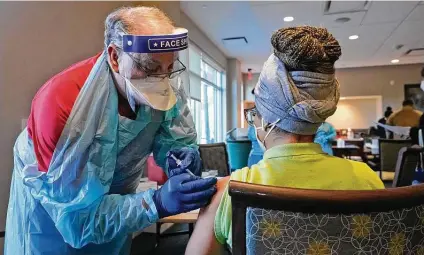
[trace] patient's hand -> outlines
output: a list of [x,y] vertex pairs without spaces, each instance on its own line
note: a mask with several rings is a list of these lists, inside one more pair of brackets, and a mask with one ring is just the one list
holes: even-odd
[[216,240],[214,230],[214,225],[215,215],[221,200],[223,194],[228,184],[230,178],[229,176],[219,180],[217,183],[217,191],[212,199],[210,204],[206,207],[201,209],[192,235],[186,248],[185,254],[188,255],[218,254],[222,254],[224,247]]

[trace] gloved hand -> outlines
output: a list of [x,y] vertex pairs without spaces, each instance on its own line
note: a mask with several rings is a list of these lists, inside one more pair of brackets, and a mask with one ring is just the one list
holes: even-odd
[[216,189],[215,185],[217,181],[216,178],[209,178],[203,179],[185,173],[176,175],[168,179],[166,183],[159,189],[155,191],[153,198],[156,207],[160,218],[161,218],[197,209],[206,206],[210,199],[215,193]]
[[[202,167],[201,159],[198,150],[188,147],[184,147],[184,148],[172,150],[167,153],[168,167],[169,176],[171,177],[178,174],[185,172],[185,169],[189,169],[194,175],[200,176]],[[176,161],[169,157],[172,153],[177,159],[181,160],[181,165],[177,167]]]

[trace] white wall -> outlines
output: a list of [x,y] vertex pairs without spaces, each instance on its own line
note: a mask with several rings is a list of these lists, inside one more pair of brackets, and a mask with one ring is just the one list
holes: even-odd
[[[381,95],[383,100],[383,109],[390,105],[395,110],[401,107],[402,102],[404,99],[404,85],[420,83],[421,79],[421,69],[424,65],[417,64],[415,65],[396,65],[375,67],[349,68],[339,69],[336,71],[336,75],[340,83],[342,97],[376,95]],[[393,86],[391,83],[392,80]]]
[[342,98],[339,102],[335,114],[326,120],[333,125],[337,129],[345,129],[349,128],[356,129],[367,129],[371,126],[375,126],[374,122],[378,120],[383,116],[382,109],[382,101],[381,96],[371,96],[367,97],[352,97]]
[[[37,90],[52,76],[75,62],[82,60],[102,51],[103,43],[104,20],[109,12],[118,7],[125,5],[137,5],[143,2],[0,2],[0,117],[1,121],[0,128],[0,169],[2,178],[0,178],[0,231],[4,231],[8,197],[9,197],[10,178],[13,166],[13,157],[12,150],[14,142],[21,129],[21,119],[28,117],[32,99]],[[180,8],[178,2],[144,2],[143,5],[155,5],[164,10],[175,22],[179,23]]]
[[254,96],[251,92],[253,88],[254,89],[258,81],[260,73],[254,73],[251,80],[248,79],[248,75],[247,73],[243,73],[242,75],[244,92],[244,100],[250,101],[254,101]]
[[241,110],[242,106],[241,103],[243,99],[242,93],[243,93],[242,89],[243,83],[242,81],[241,64],[237,59],[228,59],[227,72],[227,116],[227,130],[238,127],[241,127]]
[[224,69],[226,69],[227,65],[227,58],[219,49],[197,26],[185,13],[181,12],[180,17],[180,21],[179,25],[189,30],[189,36],[190,40],[196,44],[196,46],[204,52]]

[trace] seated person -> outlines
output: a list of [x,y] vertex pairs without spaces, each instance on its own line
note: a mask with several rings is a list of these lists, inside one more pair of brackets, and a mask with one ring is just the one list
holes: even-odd
[[398,111],[390,115],[390,116],[387,121],[387,125],[406,127],[417,127],[419,124],[419,120],[421,116],[423,113],[415,108],[414,103],[411,99],[408,99],[402,102],[402,108]]
[[[384,112],[384,117],[377,121],[379,122],[377,123],[386,124],[388,119],[393,113],[392,109],[391,107],[387,107],[385,113]],[[386,129],[380,126],[377,126],[377,131],[376,135],[377,135],[381,138],[386,139]],[[390,132],[389,135],[389,139],[393,139],[393,133]]]
[[226,244],[232,248],[232,213],[231,198],[228,193],[228,179],[251,183],[284,187],[333,190],[362,190],[383,189],[384,185],[375,173],[365,164],[331,156],[324,152],[319,144],[314,143],[314,135],[321,124],[335,112],[339,97],[339,85],[335,77],[334,63],[342,55],[338,41],[324,28],[304,26],[280,29],[273,34],[271,41],[275,51],[265,63],[255,90],[255,108],[245,113],[249,124],[255,127],[257,139],[261,147],[265,150],[264,157],[258,164],[235,171],[228,177],[220,180],[217,187],[218,191],[207,208],[202,209],[190,240],[186,249],[186,254],[220,254]]

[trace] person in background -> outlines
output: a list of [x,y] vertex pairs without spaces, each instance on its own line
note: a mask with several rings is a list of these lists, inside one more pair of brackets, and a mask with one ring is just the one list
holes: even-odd
[[314,142],[320,144],[323,151],[327,153],[329,155],[333,155],[332,144],[332,143],[335,139],[337,135],[336,129],[329,123],[328,122],[324,122],[318,129],[318,130],[315,136]]
[[[255,128],[253,126],[249,125],[248,130],[248,137],[251,141],[252,143],[252,148],[249,155],[248,162],[248,167],[250,167],[253,165],[258,163],[263,157],[263,151],[260,146],[256,138]],[[254,89],[252,89],[252,93],[254,96]]]
[[245,116],[249,124],[255,127],[257,140],[265,152],[264,157],[258,164],[235,171],[229,177],[221,179],[218,183],[218,190],[210,205],[201,211],[194,231],[186,249],[186,255],[218,254],[226,244],[232,247],[232,211],[231,198],[228,193],[229,179],[251,183],[284,187],[311,189],[342,190],[362,190],[383,189],[384,185],[375,173],[365,164],[331,156],[324,152],[319,144],[314,143],[314,137],[319,127],[330,116],[334,114],[339,98],[339,85],[335,75],[334,63],[340,58],[341,50],[338,41],[324,28],[301,26],[280,29],[273,34],[271,40],[274,52],[265,63],[255,90],[255,108],[248,111]]
[[[95,56],[75,64],[50,79],[37,93],[32,102],[28,126],[19,136],[14,147],[14,166],[7,217],[4,255],[27,254],[130,254],[132,234],[153,224],[161,218],[193,210],[205,206],[215,192],[216,178],[203,179],[185,172],[188,170],[200,175],[201,162],[196,142],[197,136],[181,81],[187,70],[179,59],[179,52],[188,48],[187,30],[174,27],[173,23],[160,9],[145,7],[122,7],[108,15],[105,22],[104,50]],[[161,188],[136,192],[144,171],[147,158],[152,152],[156,162],[170,177]],[[169,153],[177,158],[178,162],[171,159]],[[85,45],[75,45],[75,51]]]
[[[391,106],[387,107],[385,113],[384,112],[384,117],[378,120],[378,123],[385,124],[386,124],[388,119],[393,113]],[[377,135],[381,138],[386,139],[386,132],[385,128],[381,127],[382,126],[377,126],[377,130],[376,135]],[[393,136],[392,132],[390,132],[389,135],[389,137],[391,137]]]
[[415,109],[413,101],[409,99],[406,100],[402,102],[402,109],[394,113],[388,118],[387,123],[387,124],[392,126],[411,127],[417,127],[419,124],[419,120],[421,116],[423,113],[422,112]]

